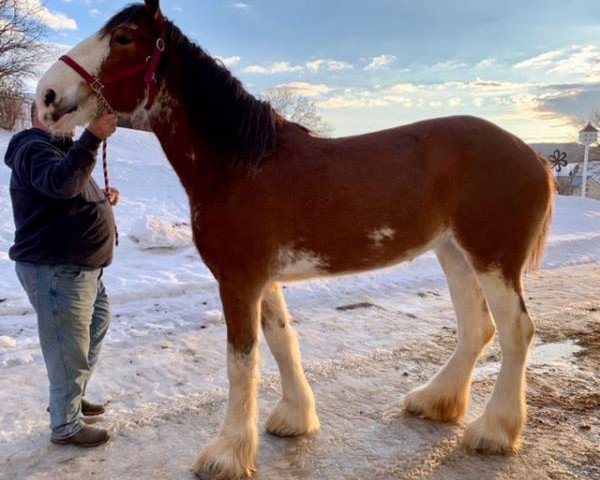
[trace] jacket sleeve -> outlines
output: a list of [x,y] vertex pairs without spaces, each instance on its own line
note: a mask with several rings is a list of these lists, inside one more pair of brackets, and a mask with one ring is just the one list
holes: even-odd
[[41,142],[33,142],[22,152],[19,164],[23,177],[29,180],[31,186],[44,195],[56,198],[72,198],[80,194],[88,181],[96,162],[97,149],[101,141],[86,129],[78,141],[74,142],[73,146],[68,151],[65,156],[59,154],[55,148],[48,148],[48,144]]

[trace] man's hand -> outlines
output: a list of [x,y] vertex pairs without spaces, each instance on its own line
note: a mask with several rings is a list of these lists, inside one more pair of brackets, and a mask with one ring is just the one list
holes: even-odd
[[103,190],[103,191],[110,205],[115,206],[118,202],[120,197],[120,193],[118,189],[111,187],[109,187]]
[[91,120],[87,128],[93,135],[102,140],[107,138],[115,132],[117,125],[118,115],[111,113],[102,115]]

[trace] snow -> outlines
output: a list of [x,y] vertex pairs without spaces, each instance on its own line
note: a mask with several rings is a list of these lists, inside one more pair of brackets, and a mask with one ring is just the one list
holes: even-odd
[[141,250],[160,249],[172,249],[189,246],[192,242],[192,238],[191,229],[189,223],[174,223],[170,221],[152,216],[146,216],[134,224],[128,236]]
[[[187,198],[153,134],[119,128],[109,142],[111,184],[121,190],[121,203],[114,209],[122,243],[116,248],[114,261],[103,276],[111,300],[114,319],[90,387],[91,398],[110,401],[110,428],[119,433],[149,425],[176,412],[220,402],[226,397],[225,330],[216,282],[193,248]],[[430,336],[454,323],[442,272],[433,253],[428,253],[408,264],[360,275],[285,285],[285,294],[301,339],[303,359],[310,377],[323,377],[369,358],[385,357],[392,346],[422,342],[426,346]],[[17,454],[22,445],[40,438],[47,439],[47,380],[38,341],[35,316],[15,276],[13,263],[7,258],[14,230],[8,187],[11,170],[0,165],[0,406],[0,457]],[[600,260],[600,202],[576,197],[556,197],[555,214],[543,265],[544,270],[595,263]],[[276,383],[276,367],[263,347],[263,386]],[[11,134],[0,130],[0,154],[3,158]],[[410,375],[422,375],[419,365],[410,362],[401,367]],[[557,362],[572,350],[556,347]],[[533,359],[552,357],[552,346]],[[102,174],[98,165],[94,174],[101,185]],[[213,433],[215,420],[205,427]],[[340,309],[335,308],[361,304],[356,308]],[[202,439],[209,436],[200,426]]]

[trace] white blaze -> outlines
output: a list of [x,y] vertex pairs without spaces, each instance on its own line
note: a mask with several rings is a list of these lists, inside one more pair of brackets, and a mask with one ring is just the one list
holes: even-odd
[[[86,89],[86,95],[80,88],[85,82],[81,76],[65,63],[57,60],[49,69],[39,81],[36,93],[37,102],[40,107],[39,116],[44,121],[44,114],[52,114],[55,106],[45,107],[44,100],[47,91],[51,89],[56,93],[55,104],[62,107],[78,105],[78,109],[73,117],[72,124],[85,124],[95,115],[97,108],[97,98]],[[89,73],[93,76],[97,76],[110,50],[110,36],[107,35],[101,38],[98,34],[94,34],[70,50],[67,54]]]

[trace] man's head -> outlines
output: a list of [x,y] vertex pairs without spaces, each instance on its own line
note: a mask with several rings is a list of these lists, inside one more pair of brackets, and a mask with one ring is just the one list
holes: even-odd
[[[38,117],[38,113],[37,106],[34,100],[31,105],[31,124],[33,128],[40,129],[52,134],[57,133],[51,129],[41,122]],[[72,139],[75,135],[75,128],[68,134]],[[65,133],[61,133],[62,136],[67,136]]]

